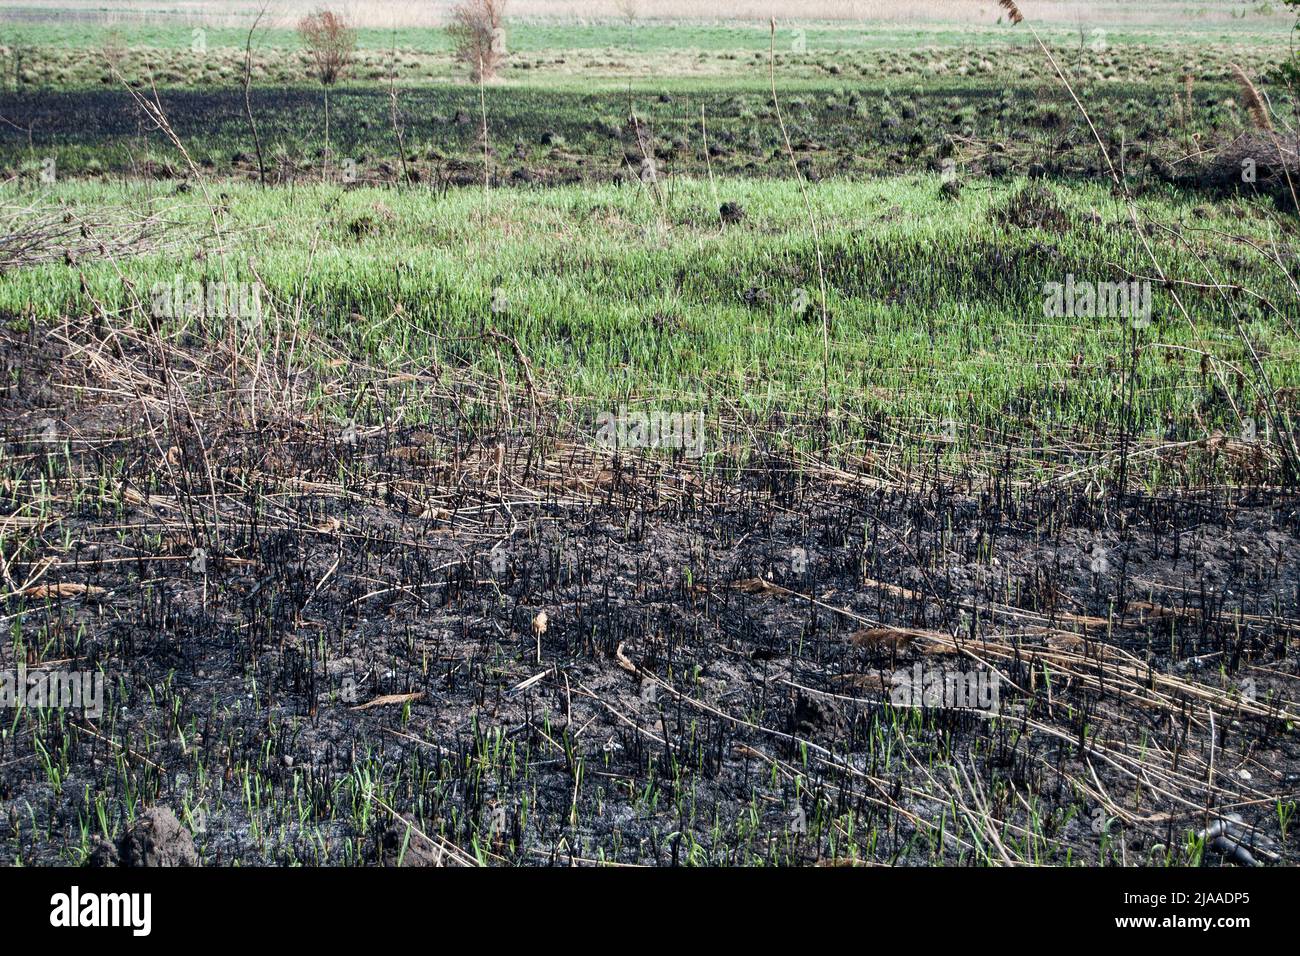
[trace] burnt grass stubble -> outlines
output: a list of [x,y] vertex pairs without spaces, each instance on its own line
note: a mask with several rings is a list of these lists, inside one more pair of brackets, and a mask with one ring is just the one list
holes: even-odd
[[[669,173],[788,177],[790,161],[764,93],[742,97],[706,92],[685,92],[632,102],[624,92],[515,91],[490,89],[485,92],[490,129],[488,180],[494,185],[537,186],[634,180],[647,156]],[[867,95],[872,111],[861,117],[843,103],[828,107],[813,94],[784,104],[801,177],[811,180],[913,169],[939,170],[961,140],[974,145],[959,156],[964,174],[996,179],[1015,174],[1090,179],[1106,175],[1090,133],[1055,84],[1020,83],[998,88],[943,82],[917,94],[899,94],[901,119],[888,96]],[[1199,86],[1197,113],[1211,116],[1204,132],[1216,146],[1175,165],[1165,158],[1186,131],[1170,112],[1146,109],[1149,86],[1129,83],[1106,84],[1090,91],[1101,130],[1130,126],[1133,137],[1107,142],[1109,153],[1123,156],[1128,187],[1206,196],[1267,195],[1283,206],[1292,202],[1283,171],[1294,151],[1225,117],[1217,104],[1238,92],[1232,82]],[[388,90],[344,85],[332,97],[331,135],[333,155],[355,161],[355,176],[345,186],[416,184],[426,188],[481,187],[484,179],[479,94],[475,88],[403,89],[398,109],[409,155],[395,155],[392,128],[371,118],[389,112]],[[308,88],[254,89],[249,101],[264,140],[284,147],[258,167],[241,89],[162,89],[157,96],[169,121],[204,171],[279,184],[314,180],[322,169],[319,90]],[[187,175],[124,89],[0,91],[0,111],[12,124],[0,129],[0,162],[15,171],[34,155],[58,154],[61,173],[89,173],[73,147],[92,144],[108,170],[187,185]],[[1240,161],[1248,156],[1257,162],[1258,182],[1243,186]],[[698,139],[700,109],[706,110],[710,129],[707,159]]]
[[[96,795],[106,798],[114,837],[147,805],[202,807],[196,842],[205,863],[413,863],[430,859],[420,831],[505,862],[797,862],[859,858],[906,864],[979,861],[952,813],[980,792],[993,819],[1024,827],[1030,802],[1042,814],[1040,860],[1097,862],[1104,851],[1137,861],[1157,843],[1177,851],[1204,822],[1233,809],[1282,862],[1296,863],[1294,841],[1279,841],[1277,800],[1296,798],[1300,755],[1280,710],[1293,712],[1300,514],[1294,497],[1266,489],[1159,496],[946,481],[874,490],[802,474],[777,452],[756,455],[730,479],[703,478],[696,464],[597,453],[564,472],[564,451],[546,451],[527,429],[477,426],[450,409],[443,422],[419,429],[361,429],[355,441],[305,421],[200,417],[222,515],[220,545],[204,515],[212,488],[194,431],[178,423],[167,446],[144,433],[138,406],[71,394],[95,377],[63,345],[5,326],[6,387],[0,515],[18,514],[46,478],[50,517],[5,557],[14,582],[54,558],[43,579],[101,588],[72,596],[9,595],[0,608],[8,630],[20,621],[28,667],[102,668],[107,680],[104,716],[48,721],[39,743],[66,765],[57,786],[39,758],[28,712],[0,742],[0,860],[73,862]],[[891,672],[966,665],[1001,646],[999,716],[888,703]],[[1141,663],[1135,683],[1154,688],[1163,675],[1209,688],[1215,709],[1213,758],[1206,702],[1161,684],[1162,706],[1119,693],[1123,680],[1048,675],[1044,656],[1063,640],[1090,658],[1125,650]],[[1097,787],[1141,824],[1114,823],[1108,852],[1094,825]],[[71,497],[67,478],[112,475],[103,494]],[[1162,781],[1141,787],[1116,753],[1148,762]],[[255,813],[243,784],[252,776],[266,791]],[[1250,677],[1259,708],[1249,713],[1237,689]],[[353,709],[392,694],[418,694],[409,702]],[[948,654],[912,632],[949,635]],[[38,437],[50,417],[62,436],[52,446]],[[537,664],[536,614],[549,615]],[[8,639],[0,663],[12,670],[18,641]],[[357,783],[360,765],[375,776],[372,791]],[[492,752],[512,743],[516,766]],[[807,832],[791,826],[802,806]]]

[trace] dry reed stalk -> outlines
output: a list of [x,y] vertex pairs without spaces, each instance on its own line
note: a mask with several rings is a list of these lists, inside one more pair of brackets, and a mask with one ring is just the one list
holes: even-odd
[[1248,112],[1256,127],[1268,134],[1276,151],[1278,161],[1282,166],[1295,209],[1300,215],[1300,200],[1297,195],[1288,164],[1270,114],[1267,101],[1239,64],[1234,63],[1229,65],[1235,75],[1241,88]]
[[721,205],[719,201],[719,196],[713,174],[712,169],[708,143],[705,107],[702,103],[701,108],[701,130],[706,167],[714,203],[719,219],[720,228],[726,227],[722,217]]
[[1274,127],[1262,97],[1258,90],[1240,65],[1233,63],[1229,65],[1236,77],[1244,98],[1247,109],[1255,125],[1259,128],[1270,133],[1274,132]]
[[485,96],[485,85],[484,64],[480,59],[480,67],[478,73],[478,81],[480,97],[481,121],[481,133],[483,141],[483,159],[484,165],[483,198],[481,218],[482,242],[486,250],[486,236],[489,200],[490,178],[490,151],[488,125]]
[[402,172],[403,182],[408,185],[412,182],[408,166],[404,141],[404,135],[400,120],[398,98],[396,86],[397,60],[396,40],[394,36],[394,42],[390,56],[389,90],[390,110],[390,122],[397,144]]
[[819,225],[813,210],[806,183],[798,165],[780,108],[775,79],[775,40],[776,20],[774,16],[770,20],[769,77],[773,107],[791,165],[800,189],[813,239],[818,268],[823,347],[823,396],[824,410],[829,412],[829,316],[826,298],[826,282]]
[[253,137],[259,172],[259,182],[262,187],[266,187],[266,177],[262,146],[251,103],[252,67],[251,47],[254,35],[266,11],[269,0],[264,1],[248,32],[246,40],[243,85],[245,111]]

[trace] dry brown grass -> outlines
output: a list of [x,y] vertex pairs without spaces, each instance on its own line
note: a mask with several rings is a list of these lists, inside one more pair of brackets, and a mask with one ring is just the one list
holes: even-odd
[[1238,64],[1232,64],[1231,68],[1241,89],[1244,103],[1254,124],[1261,130],[1272,131],[1273,125],[1265,101],[1252,81],[1243,69]]

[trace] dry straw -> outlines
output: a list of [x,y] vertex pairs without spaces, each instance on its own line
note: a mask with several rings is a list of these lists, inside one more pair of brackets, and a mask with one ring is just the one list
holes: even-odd
[[1236,63],[1230,65],[1240,85],[1247,109],[1253,121],[1257,127],[1271,133],[1274,128],[1268,110],[1260,93],[1243,69]]

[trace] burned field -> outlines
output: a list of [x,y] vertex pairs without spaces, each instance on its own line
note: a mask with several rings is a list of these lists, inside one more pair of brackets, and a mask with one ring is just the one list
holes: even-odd
[[231,14],[206,32],[153,10],[113,25],[0,6],[0,863],[21,865],[638,866],[1273,866],[1298,864],[1300,582],[1300,247],[1293,16],[1211,0],[1195,25],[1169,0],[1089,31],[1055,7],[1039,25],[1008,1],[977,23],[885,18],[880,24],[518,19],[494,77],[441,29]]
[[[240,89],[164,89],[158,94],[171,124],[204,175],[282,185],[332,178],[349,187],[403,185],[447,190],[489,184],[515,188],[636,181],[647,160],[665,176],[789,177],[791,165],[770,94],[755,85],[719,90],[671,83],[630,103],[626,91],[615,89],[490,89],[483,94],[461,87],[412,88],[400,93],[400,150],[392,124],[380,121],[392,109],[389,89],[359,85],[332,93],[329,156],[321,144],[324,129],[319,91],[303,87]],[[950,160],[969,174],[1001,180],[1024,175],[1096,178],[1106,169],[1086,128],[1079,128],[1070,100],[1054,84],[1007,75],[974,80],[943,77],[925,84],[875,79],[851,87],[834,80],[806,81],[783,104],[797,169],[810,181],[940,170]],[[1175,186],[1193,195],[1287,195],[1279,147],[1250,125],[1234,97],[1237,82],[1227,65],[1217,64],[1206,77],[1174,97],[1168,109],[1150,110],[1148,85],[1128,78],[1090,90],[1090,106],[1113,154],[1123,156],[1133,190]],[[182,158],[149,142],[129,91],[113,88],[0,91],[0,112],[12,126],[0,141],[0,160],[34,182],[41,174],[40,158],[57,150],[62,174],[111,181],[122,175],[189,186],[192,175]],[[1243,185],[1239,161],[1248,156],[1257,160],[1258,177]],[[484,111],[499,132],[485,145],[481,134]],[[248,112],[259,118],[257,139],[252,135]],[[1010,63],[1031,54],[1001,54]],[[701,144],[701,113],[708,142]]]
[[[710,475],[683,457],[591,454],[521,402],[500,422],[475,420],[450,400],[424,427],[344,426],[295,415],[292,401],[254,420],[177,400],[146,334],[100,339],[92,326],[5,332],[5,364],[22,372],[6,394],[4,509],[23,543],[6,555],[6,623],[24,622],[3,663],[35,671],[73,660],[105,674],[102,715],[22,710],[3,738],[4,853],[26,863],[82,862],[129,832],[115,808],[174,807],[205,862],[437,864],[1164,863],[1296,861],[1289,833],[1300,766],[1294,735],[1300,515],[1294,495],[1239,488],[1167,496],[993,480],[980,487],[941,476],[899,488],[770,454]],[[242,381],[250,372],[219,351],[167,354],[174,382]],[[383,403],[386,376],[373,369],[361,385]]]

